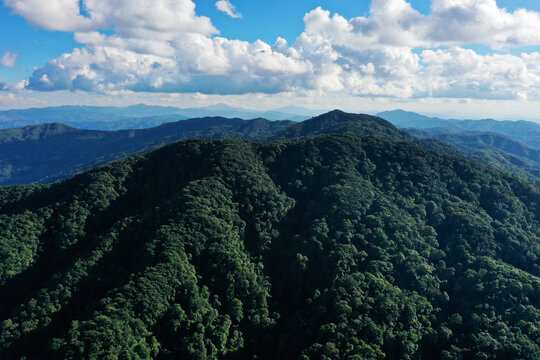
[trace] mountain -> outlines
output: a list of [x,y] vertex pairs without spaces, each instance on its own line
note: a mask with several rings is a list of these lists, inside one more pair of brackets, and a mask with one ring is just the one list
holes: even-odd
[[133,154],[150,150],[179,140],[197,138],[219,139],[224,138],[240,138],[254,140],[259,140],[278,133],[293,123],[289,121],[270,121],[263,119],[243,120],[217,117],[185,120],[166,124],[154,128],[137,130],[108,131],[84,130],[61,124],[34,125],[16,129],[0,130],[0,185],[39,183],[46,183],[66,178],[75,173],[98,165],[125,158]]
[[398,110],[383,112],[376,115],[389,121],[398,127],[403,128],[415,128],[419,129],[438,128],[445,128],[466,131],[477,131],[503,134],[534,149],[540,149],[540,124],[526,121],[499,121],[490,119],[480,120],[459,120],[434,118],[421,115],[416,113]]
[[239,138],[258,141],[271,139],[284,141],[330,134],[352,133],[385,137],[413,142],[440,153],[463,157],[482,164],[486,164],[515,174],[533,182],[540,183],[538,151],[524,146],[508,138],[493,134],[485,136],[480,134],[469,137],[458,137],[455,130],[450,137],[444,131],[408,130],[419,138],[414,137],[383,119],[367,115],[345,113],[338,110],[330,112],[299,123],[288,121],[270,121],[263,119],[256,119],[249,121],[238,119],[227,119],[219,117],[184,120],[148,129],[111,132],[83,130],[60,124],[50,124],[31,126],[18,129],[0,130],[0,185],[7,185],[37,183],[47,183],[66,178],[77,172],[127,157],[133,154],[150,150],[178,140],[198,138],[214,139]]
[[314,113],[318,115],[318,112],[312,110],[296,107],[292,108],[292,112],[283,111],[281,109],[265,111],[259,111],[233,107],[223,104],[218,104],[199,108],[187,108],[179,109],[179,112],[189,117],[195,118],[196,117],[221,116],[231,118],[236,118],[249,119],[261,117],[271,120],[283,120],[302,121],[310,118]]
[[[66,106],[17,110],[0,111],[0,128],[11,128],[48,123],[62,123],[81,128],[107,130],[114,130],[128,127],[142,128],[150,126],[157,126],[164,122],[171,121],[171,116],[175,116],[176,121],[187,118],[179,113],[179,109],[171,107],[148,106],[141,104],[122,108],[118,107],[76,106]],[[162,117],[163,119],[156,123],[156,117]]]
[[289,113],[279,110],[259,111],[232,107],[222,104],[199,108],[184,108],[153,106],[140,104],[126,107],[69,106],[0,111],[0,129],[12,128],[49,123],[61,123],[82,129],[99,130],[143,129],[157,126],[162,124],[191,118],[206,117],[219,117],[250,119],[261,117],[272,120],[286,120],[301,121],[309,118],[314,114],[313,110],[298,108],[291,108],[295,113]]
[[431,129],[407,129],[412,134],[424,138],[435,138],[453,145],[471,154],[470,158],[478,162],[511,172],[540,185],[540,150],[530,148],[506,136],[495,133],[475,132],[454,130],[446,128],[435,128]]
[[240,138],[250,140],[280,139],[281,140],[305,138],[325,134],[350,132],[360,134],[414,140],[409,134],[396,128],[385,120],[367,115],[351,114],[336,110],[299,123],[288,121],[270,121],[261,118],[248,121],[239,119],[228,119],[220,117],[183,120],[148,129],[116,131],[112,132],[80,129],[61,124],[34,125],[21,128],[0,130],[0,185],[8,185],[38,183],[47,183],[66,178],[77,172],[125,158],[133,154],[147,151],[179,140],[199,138],[206,139]]
[[74,176],[68,180],[50,185],[0,187],[0,358],[5,359],[415,359],[539,359],[540,333],[540,190],[536,186],[502,172],[452,156],[437,153],[406,141],[350,133],[320,136],[302,140],[255,143],[243,140],[192,140],[176,143]]
[[324,113],[328,111],[310,109],[308,108],[296,106],[286,106],[275,109],[273,110],[289,114],[300,116],[311,116],[311,117],[319,115]]
[[349,132],[364,135],[371,135],[411,140],[413,138],[406,132],[398,129],[386,120],[368,115],[348,113],[338,110],[334,110],[329,112],[291,126],[283,132],[277,135],[276,139],[284,140],[297,139],[327,134],[333,134]]

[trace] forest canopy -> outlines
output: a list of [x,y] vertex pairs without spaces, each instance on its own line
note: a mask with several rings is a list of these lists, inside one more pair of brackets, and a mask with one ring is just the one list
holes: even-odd
[[243,140],[189,140],[82,173],[66,181],[49,185],[1,187],[0,192],[0,358],[11,359],[414,359],[540,359],[540,188],[513,176],[454,156],[441,154],[404,140],[347,133],[299,140],[255,143]]

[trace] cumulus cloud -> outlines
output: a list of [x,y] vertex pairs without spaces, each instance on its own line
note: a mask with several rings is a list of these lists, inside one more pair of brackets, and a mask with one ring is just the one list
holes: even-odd
[[429,30],[428,37],[433,43],[438,44],[461,45],[475,43],[482,43],[497,47],[507,47],[529,45],[535,45],[540,43],[540,13],[523,9],[510,12],[503,8],[499,8],[495,0],[432,0],[433,13],[429,17]]
[[14,54],[6,51],[0,60],[0,65],[2,65],[8,67],[17,67],[16,62],[19,57],[19,55],[18,54]]
[[231,0],[220,0],[215,3],[216,8],[220,11],[224,13],[233,18],[242,18],[242,16],[238,11],[237,13],[236,7],[229,1]]
[[[517,55],[479,54],[464,47],[469,44],[483,43],[495,48],[540,44],[540,13],[522,9],[512,12],[498,7],[495,0],[433,0],[431,14],[421,14],[405,0],[372,0],[369,16],[348,19],[318,7],[304,16],[305,29],[291,45],[281,37],[272,45],[261,41],[249,42],[221,37],[209,18],[197,15],[193,0],[85,0],[83,10],[79,6],[80,1],[51,0],[42,12],[43,2],[36,0],[5,0],[6,4],[30,21],[47,29],[72,31],[81,47],[50,61],[34,71],[29,80],[17,86],[39,91],[78,90],[116,94],[124,92],[153,92],[215,94],[341,92],[353,95],[402,98],[427,97],[458,97],[506,99],[540,98],[540,55],[536,53]],[[217,8],[231,16],[239,16],[231,2],[222,0],[216,3]]]
[[94,31],[100,29],[112,29],[123,36],[134,37],[164,39],[171,38],[175,33],[188,31],[206,34],[217,33],[209,18],[202,16],[197,16],[195,12],[195,5],[192,0],[135,0],[131,1],[115,0],[87,0],[83,1],[75,0],[4,0],[5,5],[13,9],[15,13],[20,15],[32,23],[49,30],[80,32]]
[[373,0],[368,17],[356,17],[348,20],[337,14],[331,16],[330,12],[319,7],[306,14],[304,19],[307,34],[318,34],[330,37],[338,44],[353,46],[386,46],[431,47],[464,45],[482,43],[498,48],[540,44],[540,13],[523,9],[510,12],[503,8],[499,8],[495,0],[432,0],[432,14],[422,15],[405,0]]
[[46,105],[44,101],[32,97],[26,96],[18,96],[12,93],[0,93],[0,105],[4,106],[10,109],[17,108],[26,108],[30,106],[41,106]]
[[0,91],[7,91],[8,89],[8,88],[7,84],[1,81],[0,82]]
[[50,61],[43,67],[35,71],[29,81],[28,88],[43,91],[68,90],[111,91],[126,90],[156,92],[192,92],[234,94],[260,91],[269,93],[283,91],[294,85],[294,76],[310,70],[310,64],[275,51],[268,45],[260,41],[253,43],[238,41],[232,41],[219,37],[209,38],[193,34],[174,45],[185,56],[179,59],[145,54],[112,47],[88,46]]
[[540,53],[524,54],[520,56],[508,55],[480,55],[471,50],[457,47],[445,50],[424,50],[421,57],[427,66],[425,72],[426,88],[430,96],[440,97],[504,99],[515,99],[540,98]]

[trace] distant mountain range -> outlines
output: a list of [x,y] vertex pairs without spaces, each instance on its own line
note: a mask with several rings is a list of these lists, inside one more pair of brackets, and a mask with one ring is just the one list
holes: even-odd
[[96,130],[108,130],[141,129],[153,127],[166,123],[192,118],[203,117],[217,117],[251,119],[260,117],[272,120],[282,120],[301,121],[324,112],[298,107],[288,107],[267,111],[260,111],[231,107],[227,105],[221,104],[198,108],[184,108],[153,106],[141,104],[125,107],[70,106],[0,111],[0,129],[15,128],[31,125],[35,125],[47,123],[59,123],[83,129]]
[[192,138],[209,139],[238,138],[253,140],[258,140],[270,137],[294,124],[292,121],[271,121],[259,118],[254,120],[228,119],[220,117],[209,117],[178,121],[147,129],[110,131],[92,130],[85,130],[58,123],[27,126],[22,128],[0,130],[0,185],[39,183],[46,183],[69,177],[73,173],[128,157],[133,154],[148,151],[173,142]]
[[430,117],[411,112],[400,110],[393,110],[379,113],[376,115],[392,123],[399,128],[414,128],[418,129],[441,128],[445,128],[450,130],[473,131],[489,132],[502,134],[533,148],[540,149],[540,124],[523,120],[517,121],[500,121],[491,119],[477,120],[466,120],[444,119],[434,117]]
[[466,120],[444,119],[426,116],[401,110],[395,110],[381,113],[377,115],[414,135],[426,139],[436,139],[452,145],[468,153],[468,157],[477,162],[492,166],[499,169],[512,172],[530,181],[540,184],[540,124],[527,121],[499,121],[490,119],[478,120]]
[[[328,134],[350,133],[383,137],[412,142],[440,153],[455,155],[516,174],[540,185],[540,150],[530,148],[504,135],[495,133],[467,132],[445,128],[401,130],[382,118],[367,115],[347,113],[335,110],[298,123],[291,121],[272,121],[262,118],[243,120],[238,118],[210,117],[181,120],[146,129],[107,131],[81,129],[58,123],[28,126],[21,128],[0,130],[0,185],[39,183],[48,183],[67,178],[77,172],[154,149],[173,142],[188,139],[215,139],[236,138],[259,141],[268,140],[292,140]],[[161,115],[174,120],[177,115]]]

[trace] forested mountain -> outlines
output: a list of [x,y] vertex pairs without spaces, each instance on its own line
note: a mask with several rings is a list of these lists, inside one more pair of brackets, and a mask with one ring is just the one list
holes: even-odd
[[420,129],[406,129],[410,134],[424,138],[435,138],[453,145],[471,154],[471,159],[497,168],[515,173],[524,178],[534,182],[540,185],[540,150],[536,149],[530,148],[506,136],[497,133],[475,132],[454,130],[446,128]]
[[0,129],[12,128],[49,123],[61,123],[78,128],[92,130],[108,130],[143,129],[158,126],[162,124],[190,118],[209,117],[220,117],[250,119],[261,117],[272,120],[284,120],[303,121],[320,112],[302,108],[292,107],[266,111],[259,111],[232,107],[222,104],[198,108],[182,108],[144,105],[140,104],[126,107],[73,106],[67,106],[0,111]]
[[[352,114],[335,110],[303,122],[282,121],[227,119],[221,117],[184,120],[147,129],[110,132],[83,130],[60,124],[46,124],[14,129],[0,130],[0,185],[39,183],[47,183],[66,178],[78,172],[101,164],[105,164],[179,140],[197,138],[219,139],[228,138],[239,138],[251,140],[290,140],[326,134],[336,134],[350,132],[362,135],[372,135],[414,142],[440,153],[456,155],[514,173],[530,181],[540,183],[538,152],[499,134],[471,133],[445,129],[434,129],[420,130],[416,129],[400,130],[386,120],[368,115]],[[437,138],[447,142],[436,141],[430,138]],[[411,133],[424,139],[414,138]]]
[[172,142],[185,139],[198,138],[220,139],[225,138],[261,139],[275,135],[291,125],[292,121],[270,121],[263,119],[246,120],[236,119],[227,119],[219,117],[184,120],[149,129],[116,131],[112,132],[78,129],[61,124],[49,124],[13,129],[0,130],[0,185],[38,183],[45,183],[65,178],[75,173],[98,165],[125,158],[135,153],[147,151]]
[[428,117],[416,113],[399,110],[380,112],[378,116],[392,123],[399,128],[415,128],[420,129],[443,128],[465,131],[476,131],[497,133],[505,135],[532,148],[540,149],[540,124],[527,121],[499,121],[490,119],[480,120],[464,120],[442,119],[434,117]]
[[540,188],[507,174],[453,156],[442,155],[409,142],[347,133],[286,142],[257,143],[241,140],[194,140],[177,143],[84,173],[53,185],[0,187],[0,359],[378,359],[540,359]]
[[338,110],[333,111],[323,114],[302,122],[295,124],[274,137],[275,139],[284,140],[298,139],[326,134],[335,134],[349,132],[364,135],[371,135],[394,138],[395,139],[404,139],[411,140],[413,137],[406,132],[398,129],[389,122],[381,118],[363,114],[358,114],[348,113]]

